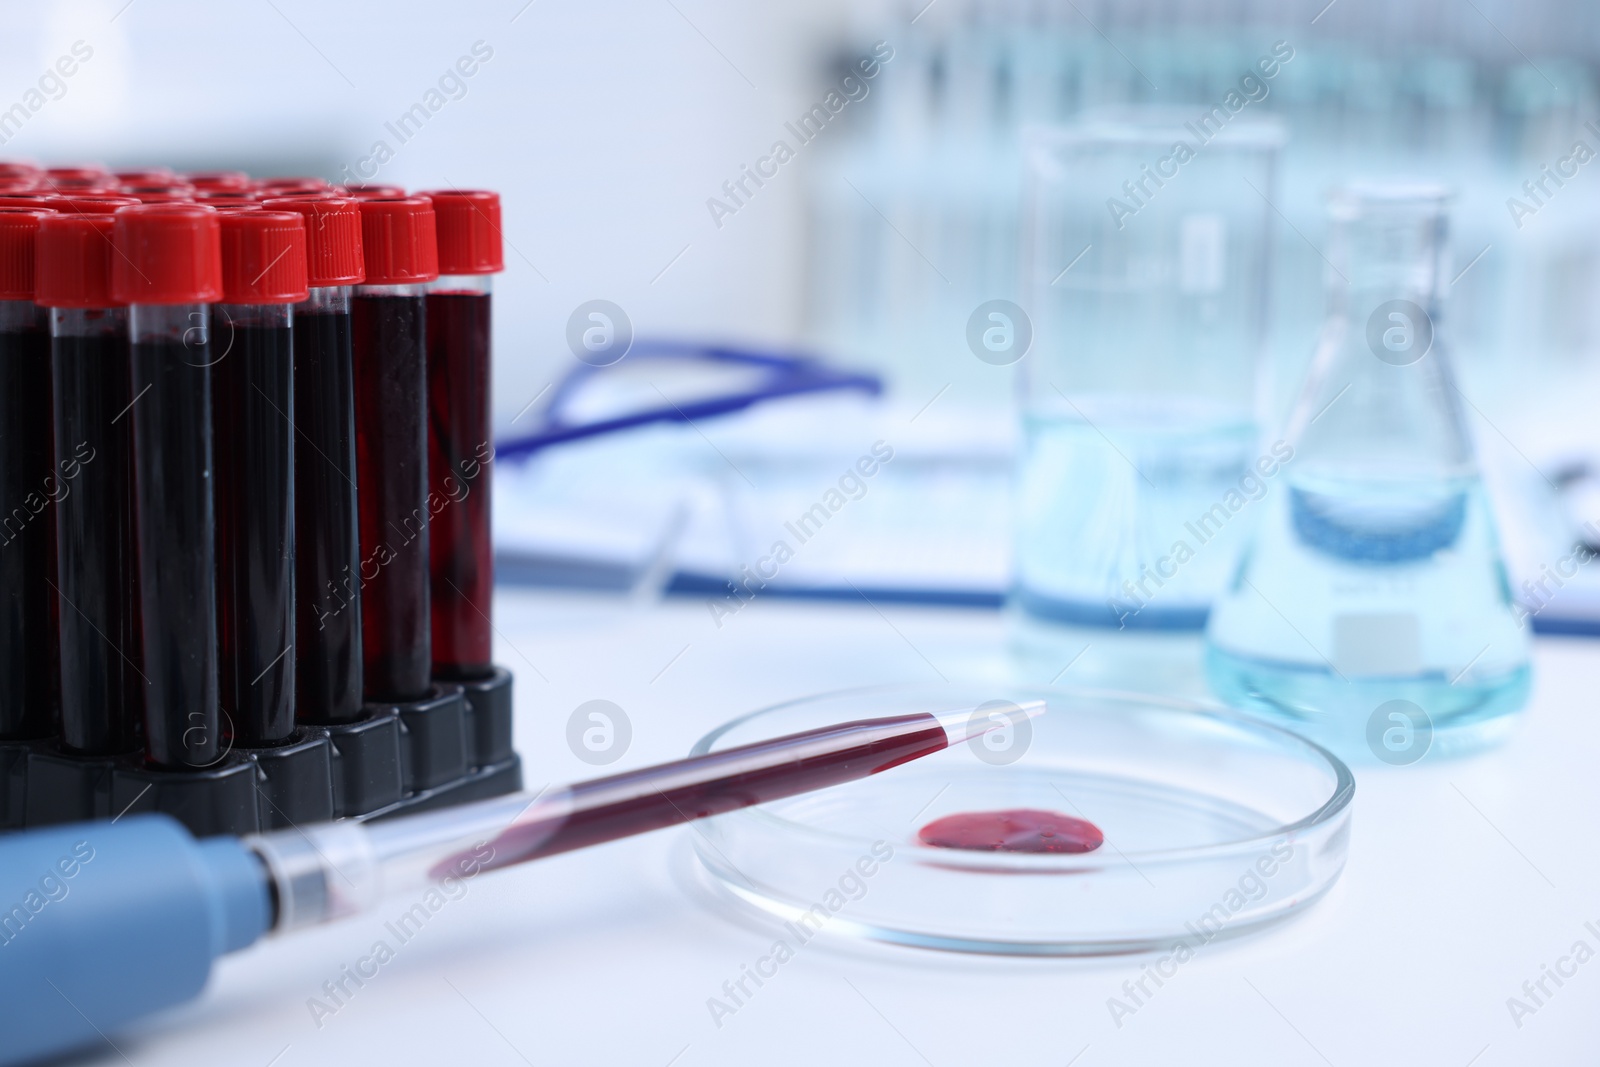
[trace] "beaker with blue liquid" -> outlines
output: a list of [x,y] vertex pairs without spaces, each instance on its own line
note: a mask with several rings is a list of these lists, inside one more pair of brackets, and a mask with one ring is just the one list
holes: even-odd
[[1214,691],[1231,703],[1288,721],[1295,729],[1347,754],[1367,749],[1387,762],[1409,762],[1425,753],[1429,738],[1442,747],[1470,747],[1498,736],[1527,697],[1530,680],[1528,632],[1518,621],[1439,317],[1446,273],[1447,193],[1441,186],[1409,184],[1356,185],[1333,198],[1329,311],[1309,375],[1284,435],[1293,451],[1282,472],[1285,492],[1275,493],[1210,621],[1205,669]]
[[1072,680],[1198,689],[1199,636],[1234,564],[1242,536],[1278,465],[1259,438],[1258,410],[1270,274],[1269,253],[1280,126],[1266,119],[1142,110],[1065,127],[1031,130],[1026,147],[1023,306],[1035,329],[1032,349],[1022,363],[1023,452],[1019,463],[1012,603],[1024,652],[1062,660],[1084,652]]

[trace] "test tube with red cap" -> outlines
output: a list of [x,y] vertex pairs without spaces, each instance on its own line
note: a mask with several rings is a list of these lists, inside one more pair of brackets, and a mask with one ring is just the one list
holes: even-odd
[[173,184],[178,181],[177,176],[171,168],[163,166],[116,170],[111,173],[120,185],[158,185]]
[[328,192],[332,189],[331,184],[323,178],[311,176],[290,176],[263,179],[255,183],[255,187],[263,196],[280,197]]
[[36,183],[41,180],[44,171],[36,164],[24,161],[15,160],[11,161],[0,161],[0,181]]
[[378,197],[402,197],[406,195],[406,190],[401,186],[383,183],[353,183],[343,186],[347,195],[356,199],[368,199]]
[[65,193],[114,191],[118,181],[104,166],[96,164],[62,166],[49,168],[42,174],[41,183],[56,192]]
[[40,223],[37,252],[36,302],[48,310],[54,378],[55,457],[59,471],[72,487],[56,500],[61,715],[60,734],[64,749],[84,755],[116,755],[137,750],[144,707],[133,503],[131,419],[124,417],[131,402],[126,310],[110,295],[113,211],[138,203],[134,199],[99,196],[72,200]]
[[52,194],[54,202],[48,205],[63,213],[75,213],[78,208],[94,213],[112,214],[117,209],[123,206],[131,206],[140,203],[138,198],[125,193],[114,192],[76,192],[68,194]]
[[212,371],[215,466],[221,702],[231,717],[235,742],[252,748],[289,742],[295,729],[294,590],[294,400],[291,332],[294,304],[307,298],[306,229],[299,213],[266,210],[223,212],[220,219],[223,302],[216,307],[215,326],[226,348]]
[[187,184],[175,183],[132,184],[126,183],[117,187],[115,191],[122,195],[131,196],[144,203],[192,202],[195,198],[196,188]]
[[490,620],[493,568],[490,522],[490,467],[493,457],[490,403],[491,357],[491,277],[503,269],[500,197],[494,192],[445,190],[427,193],[436,214],[440,277],[431,284],[427,300],[429,438],[429,468],[432,493],[452,502],[435,514],[430,527],[432,656],[434,675],[451,680],[479,679],[492,674]]
[[435,217],[431,202],[421,196],[359,200],[366,279],[352,297],[353,353],[356,384],[356,416],[363,601],[364,684],[368,701],[401,702],[423,699],[432,691],[429,592],[429,538],[430,506],[427,474],[425,289],[438,275]]
[[203,192],[220,191],[248,191],[253,183],[249,175],[242,171],[232,170],[184,172],[178,176],[180,180]]
[[145,759],[156,767],[178,769],[211,766],[222,754],[219,724],[213,453],[210,384],[213,355],[210,307],[222,297],[219,213],[208,207],[192,204],[143,204],[118,210],[113,219],[112,297],[129,308],[135,501],[144,673],[146,678]]
[[295,421],[302,445],[297,447],[294,479],[296,546],[296,617],[295,636],[297,716],[303,722],[323,724],[355,723],[362,715],[361,547],[358,517],[355,394],[351,333],[351,287],[365,280],[359,208],[349,199],[304,197],[264,201],[266,210],[292,210],[303,216],[307,230],[308,298],[295,307],[293,324]]
[[35,257],[38,226],[52,212],[36,208],[0,208],[0,740],[39,738],[53,732],[57,719],[56,599],[50,583],[55,573],[55,514],[51,504],[62,490],[54,471],[50,355],[46,314],[35,304]]
[[197,188],[193,198],[198,202],[209,204],[213,206],[220,206],[225,203],[257,203],[261,200],[256,192],[251,190],[219,189],[211,189]]
[[41,192],[23,192],[0,195],[0,207],[54,210],[65,202],[67,198],[59,194],[47,191]]

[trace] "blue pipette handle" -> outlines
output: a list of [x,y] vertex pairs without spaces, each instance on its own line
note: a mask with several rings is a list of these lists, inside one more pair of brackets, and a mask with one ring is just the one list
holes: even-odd
[[197,840],[170,816],[140,815],[108,823],[83,823],[0,836],[0,1047],[0,1064],[19,1063],[105,1041],[116,1029],[146,1014],[186,1001],[201,992],[215,958],[253,943],[270,927],[272,912],[265,871],[257,857],[233,838]]

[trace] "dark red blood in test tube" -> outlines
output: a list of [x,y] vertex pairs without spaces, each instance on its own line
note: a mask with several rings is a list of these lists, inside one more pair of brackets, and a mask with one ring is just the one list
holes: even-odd
[[70,208],[43,221],[39,233],[37,303],[51,309],[57,463],[69,489],[56,502],[59,602],[70,607],[60,613],[61,742],[67,749],[91,756],[130,752],[138,746],[144,705],[138,578],[134,524],[132,419],[124,416],[132,402],[126,313],[110,296],[112,211],[137,201],[97,198],[70,201]]
[[431,649],[428,558],[429,528],[433,503],[429,498],[426,415],[425,298],[421,287],[438,276],[433,208],[425,198],[376,198],[360,202],[366,277],[352,299],[353,354],[356,380],[357,479],[360,520],[364,680],[368,701],[411,701],[427,696],[431,686]]
[[296,673],[297,717],[301,722],[326,724],[355,722],[362,716],[361,581],[350,287],[364,280],[360,213],[354,201],[338,198],[296,197],[262,202],[265,210],[292,210],[304,216],[307,230],[308,298],[295,308],[293,329],[295,418],[298,435],[295,454]]
[[55,571],[55,513],[49,504],[60,491],[54,472],[51,362],[46,315],[34,302],[34,254],[37,231],[48,210],[0,208],[0,738],[30,738],[50,733],[57,717],[56,596],[51,586]]
[[434,496],[447,502],[435,514],[430,532],[431,605],[434,672],[442,677],[473,678],[491,674],[493,562],[490,524],[491,438],[491,302],[489,277],[503,268],[499,195],[484,191],[443,190],[423,194],[432,200],[436,214],[441,278],[433,284],[427,300],[430,487]]
[[1040,853],[1085,853],[1097,849],[1104,841],[1104,834],[1091,822],[1055,812],[1037,809],[1009,809],[996,811],[962,813],[942,817],[927,824],[918,833],[919,842],[929,846],[974,851]]
[[490,522],[489,359],[490,295],[478,293],[433,292],[428,295],[429,467],[433,491],[449,501],[435,516],[430,533],[433,660],[438,674],[458,677],[483,676],[491,672],[491,628],[488,613],[492,596],[493,568]]
[[218,696],[215,541],[210,380],[214,360],[209,306],[221,297],[221,262],[217,212],[194,204],[143,204],[116,211],[113,231],[112,296],[129,307],[135,502],[146,702],[144,739],[146,760],[157,766],[176,769],[211,766],[222,757]]
[[226,346],[213,372],[213,417],[218,427],[215,478],[222,700],[231,717],[235,740],[247,745],[269,745],[289,740],[295,724],[294,591],[294,407],[291,305],[307,298],[306,229],[299,213],[257,210],[223,214],[220,220],[224,301],[216,310],[219,346]]

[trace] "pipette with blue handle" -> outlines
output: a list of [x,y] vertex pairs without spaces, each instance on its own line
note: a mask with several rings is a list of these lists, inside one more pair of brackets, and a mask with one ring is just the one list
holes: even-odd
[[262,938],[368,910],[389,892],[515,864],[858,779],[951,747],[1044,711],[1037,700],[999,713],[967,709],[881,718],[834,725],[533,794],[518,794],[375,823],[329,823],[244,837],[197,840],[172,817],[148,814],[0,836],[0,1064],[20,1063],[98,1042],[132,1021],[200,994],[215,959]]

